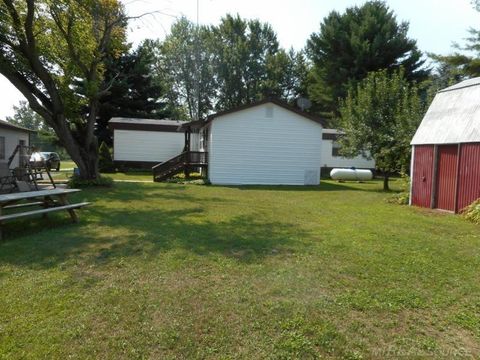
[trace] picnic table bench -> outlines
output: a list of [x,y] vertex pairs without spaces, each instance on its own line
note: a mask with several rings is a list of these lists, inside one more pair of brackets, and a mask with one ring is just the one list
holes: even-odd
[[[79,192],[79,189],[65,189],[57,188],[48,190],[20,192],[0,195],[0,240],[2,237],[2,223],[6,221],[36,215],[42,215],[45,217],[49,212],[64,211],[68,211],[69,214],[73,222],[78,222],[78,217],[74,210],[91,204],[88,202],[84,202],[72,204],[69,203],[67,197],[70,194]],[[27,207],[33,207],[38,205],[42,208],[33,210],[8,214],[4,214],[4,210],[13,209],[17,209]],[[21,201],[25,200],[30,201],[25,203]]]

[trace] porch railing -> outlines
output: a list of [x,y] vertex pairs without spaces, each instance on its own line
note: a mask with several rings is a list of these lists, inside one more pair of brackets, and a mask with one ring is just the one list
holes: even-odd
[[208,153],[204,152],[190,151],[186,151],[166,161],[152,167],[154,181],[161,181],[166,179],[176,174],[189,168],[196,167],[203,167],[207,165]]

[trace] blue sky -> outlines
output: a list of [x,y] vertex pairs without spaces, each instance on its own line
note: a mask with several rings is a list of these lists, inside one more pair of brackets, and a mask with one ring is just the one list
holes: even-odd
[[[201,24],[216,24],[225,13],[237,13],[246,18],[257,18],[271,24],[277,33],[282,47],[301,49],[312,32],[318,31],[321,20],[332,10],[343,11],[347,6],[360,5],[365,1],[346,0],[217,0],[199,0],[199,18]],[[453,41],[460,42],[467,36],[468,27],[480,28],[480,14],[473,9],[469,0],[388,0],[387,3],[396,14],[399,20],[410,22],[409,36],[417,40],[419,48],[423,51],[444,54],[451,52],[451,45]],[[158,11],[155,15],[145,17],[130,24],[129,35],[130,41],[137,43],[146,38],[163,38],[177,17],[184,15],[195,21],[197,14],[197,0],[123,0],[129,13],[133,16],[147,12]],[[24,97],[0,75],[0,93],[2,97],[0,104],[0,120],[12,114],[12,106]]]

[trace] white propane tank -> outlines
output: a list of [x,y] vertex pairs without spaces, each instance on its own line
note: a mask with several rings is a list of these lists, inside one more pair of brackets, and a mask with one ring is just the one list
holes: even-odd
[[333,168],[330,173],[330,177],[334,180],[339,180],[364,181],[371,180],[373,177],[372,171],[367,169],[343,168]]

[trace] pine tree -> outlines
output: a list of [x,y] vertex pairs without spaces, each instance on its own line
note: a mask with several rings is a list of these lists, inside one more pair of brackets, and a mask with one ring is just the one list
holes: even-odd
[[109,58],[107,64],[105,75],[105,82],[112,84],[107,94],[101,98],[95,134],[98,138],[99,143],[105,142],[108,146],[112,146],[112,135],[107,122],[113,117],[128,117],[162,119],[171,115],[172,111],[168,106],[165,97],[165,92],[161,85],[156,81],[152,75],[154,63],[154,55],[146,44],[141,44],[135,51],[125,54],[118,58]]
[[339,99],[344,98],[349,87],[367,76],[369,72],[387,69],[390,73],[403,67],[406,79],[419,81],[424,80],[428,76],[429,70],[425,69],[422,54],[418,49],[415,41],[407,36],[409,25],[405,22],[398,23],[394,14],[383,1],[370,1],[359,7],[350,7],[343,14],[333,11],[321,23],[320,33],[313,33],[307,43],[307,55],[314,65],[310,77],[309,96],[316,106],[315,110],[330,118],[338,114]]

